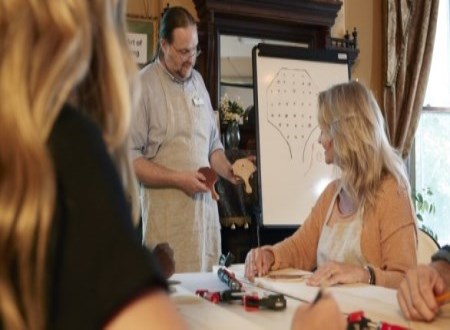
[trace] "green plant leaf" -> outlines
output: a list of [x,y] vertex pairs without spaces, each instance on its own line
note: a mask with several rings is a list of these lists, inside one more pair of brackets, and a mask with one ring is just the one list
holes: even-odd
[[422,204],[423,202],[423,197],[421,193],[417,193],[417,198],[419,203]]

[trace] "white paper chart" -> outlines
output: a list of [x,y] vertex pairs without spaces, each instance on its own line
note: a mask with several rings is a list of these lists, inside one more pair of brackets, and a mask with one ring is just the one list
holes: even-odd
[[[348,63],[339,59],[336,52],[320,54],[325,60],[315,58],[309,50],[303,49],[297,52],[292,46],[288,48],[294,52],[295,59],[285,55],[287,47],[279,46],[271,46],[271,53],[278,48],[282,50],[281,55],[259,54],[258,48],[254,52],[255,74],[255,100],[257,105],[258,157],[258,164],[263,225],[289,226],[302,224],[310,212],[319,195],[330,181],[339,175],[333,166],[325,164],[323,147],[318,143],[320,133],[317,118],[317,99],[319,92],[324,90],[335,84],[349,81]],[[299,58],[299,53],[305,54],[306,59]]]

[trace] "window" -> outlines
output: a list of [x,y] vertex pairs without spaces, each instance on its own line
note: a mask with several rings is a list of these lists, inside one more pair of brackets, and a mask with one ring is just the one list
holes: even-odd
[[423,192],[429,187],[433,194],[427,201],[434,203],[436,210],[434,214],[422,213],[424,219],[422,223],[434,232],[437,236],[440,244],[450,244],[450,33],[449,0],[441,1],[439,5],[438,21],[431,68],[424,105],[415,139],[415,144],[412,155],[413,164],[411,174],[413,189],[417,192]]

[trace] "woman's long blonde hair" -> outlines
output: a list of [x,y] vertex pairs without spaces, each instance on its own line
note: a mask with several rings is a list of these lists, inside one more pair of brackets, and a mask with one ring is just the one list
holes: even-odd
[[47,144],[48,137],[63,105],[71,96],[75,95],[76,106],[91,117],[99,126],[116,165],[123,178],[131,200],[135,201],[134,177],[127,155],[127,145],[132,95],[136,69],[126,44],[124,21],[125,4],[119,0],[57,0],[51,1],[29,0],[5,0],[0,2],[0,267],[0,323],[6,329],[42,329],[45,325],[47,311],[45,289],[48,240],[55,204],[56,187],[54,170]]
[[319,94],[319,110],[318,119],[320,128],[332,138],[334,150],[334,163],[341,169],[343,189],[347,192],[357,208],[364,206],[369,208],[374,206],[376,194],[384,177],[388,174],[392,175],[400,185],[409,191],[409,184],[404,164],[398,153],[389,143],[385,131],[384,120],[378,105],[372,93],[360,83],[353,81],[337,85]]

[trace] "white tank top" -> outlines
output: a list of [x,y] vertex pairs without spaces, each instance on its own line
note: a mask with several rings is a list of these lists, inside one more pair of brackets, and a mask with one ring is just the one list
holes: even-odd
[[[357,212],[349,216],[343,216],[338,209],[337,197],[342,187],[339,187],[332,200],[326,216],[319,240],[317,252],[317,266],[319,267],[330,261],[345,263],[353,265],[359,265],[363,266],[367,263],[361,251],[361,236],[363,217],[363,208],[358,209]],[[328,225],[330,218],[335,219],[332,226]]]

